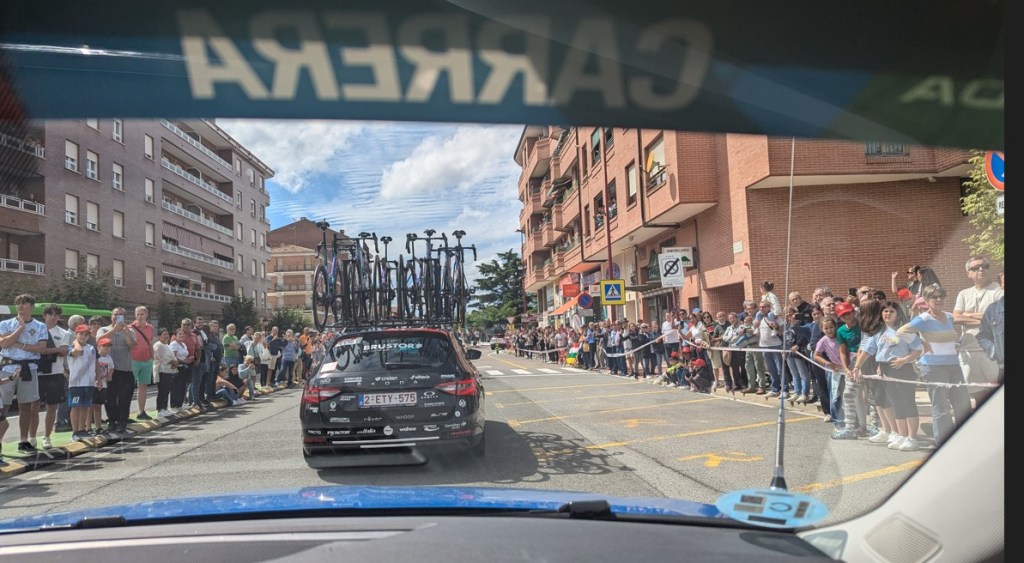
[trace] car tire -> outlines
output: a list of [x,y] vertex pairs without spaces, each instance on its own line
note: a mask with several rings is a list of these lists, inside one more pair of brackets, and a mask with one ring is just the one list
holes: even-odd
[[486,433],[483,433],[478,443],[470,448],[470,452],[472,456],[479,458],[484,457],[486,449]]

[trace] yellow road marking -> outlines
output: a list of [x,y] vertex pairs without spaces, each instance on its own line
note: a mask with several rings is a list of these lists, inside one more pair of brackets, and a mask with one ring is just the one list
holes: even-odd
[[664,424],[666,421],[659,419],[653,419],[633,418],[631,419],[620,420],[619,422],[625,423],[624,428],[630,428],[628,429],[636,428],[642,424]]
[[[636,410],[648,409],[656,407],[677,405],[715,400],[714,398],[707,398],[703,399],[673,402],[651,405],[637,406],[580,413],[568,415],[556,416],[520,421],[515,421],[519,425],[528,424],[538,422],[558,420],[583,416],[604,414]],[[509,421],[510,426],[513,421]]]
[[726,456],[715,453],[709,453],[680,457],[677,461],[686,461],[705,458],[704,466],[711,468],[720,466],[723,461],[748,462],[760,461],[764,459],[762,456],[753,455],[749,455],[742,452],[728,452]]
[[[608,394],[585,397],[573,397],[571,401],[580,401],[592,399],[611,398],[615,398],[639,395],[659,394],[668,393],[673,393],[678,394],[679,390],[669,389],[671,390],[648,391],[633,393],[622,393]],[[559,401],[564,401],[567,399],[564,398],[560,399],[552,399],[536,401],[527,401],[503,404],[508,407],[543,403],[547,403]]]
[[[736,426],[718,428],[689,432],[624,441],[616,442],[611,442],[587,446],[583,449],[606,449],[630,445],[647,443],[672,439],[698,436],[756,428],[776,425],[778,423],[774,420],[769,421]],[[821,421],[820,417],[811,417],[799,418],[787,420],[787,423],[794,423],[814,420]],[[565,450],[559,453],[572,453],[574,450]]]
[[821,483],[813,483],[800,486],[793,489],[793,492],[805,493],[809,493],[850,484],[860,481],[893,474],[914,469],[922,464],[925,460],[916,460],[897,465],[885,467],[878,469],[844,477]]
[[[593,387],[612,386],[620,386],[624,383],[620,381],[620,382],[607,383],[603,384],[587,384],[563,386],[542,387],[536,388],[523,388],[505,389],[492,392],[493,393],[527,392],[565,389]],[[635,385],[640,385],[639,381],[632,384]]]

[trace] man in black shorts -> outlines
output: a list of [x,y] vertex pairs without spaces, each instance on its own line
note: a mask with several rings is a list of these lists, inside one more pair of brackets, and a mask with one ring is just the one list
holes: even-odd
[[[59,326],[58,322],[62,315],[62,308],[57,304],[50,304],[43,310],[43,319],[48,331],[47,347],[40,354],[38,365],[40,404],[45,404],[45,434],[42,444],[43,448],[52,448],[51,436],[54,430],[60,405],[66,401],[66,378],[64,374],[64,358],[68,350],[67,337],[68,331]],[[31,443],[34,447],[40,418],[35,415],[30,421],[29,435]]]

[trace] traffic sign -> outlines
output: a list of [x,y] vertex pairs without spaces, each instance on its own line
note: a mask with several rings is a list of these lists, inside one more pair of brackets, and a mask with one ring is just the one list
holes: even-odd
[[1005,159],[1003,151],[994,151],[990,150],[985,153],[985,170],[988,181],[996,190],[1004,191]]
[[593,299],[589,293],[581,293],[577,298],[577,305],[584,309],[589,309],[593,303]]
[[693,247],[666,247],[661,249],[661,254],[674,254],[678,255],[680,259],[680,263],[683,268],[689,268],[694,266]]
[[625,282],[621,279],[614,279],[612,280],[604,280],[600,282],[601,294],[601,302],[605,305],[625,305]]
[[685,282],[685,272],[682,263],[682,259],[684,255],[677,253],[663,253],[658,255],[658,264],[660,276],[660,280],[662,287],[683,287]]

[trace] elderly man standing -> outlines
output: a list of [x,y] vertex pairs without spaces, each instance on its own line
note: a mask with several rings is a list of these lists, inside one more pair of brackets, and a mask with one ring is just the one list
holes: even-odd
[[[966,381],[973,383],[996,383],[999,378],[999,365],[987,355],[977,340],[978,333],[985,310],[992,304],[1003,297],[1003,290],[991,277],[991,267],[987,260],[978,256],[973,256],[964,264],[968,278],[973,282],[973,286],[960,291],[953,309],[954,321],[960,328],[960,362]],[[990,391],[986,389],[971,392],[976,402],[981,401]]]

